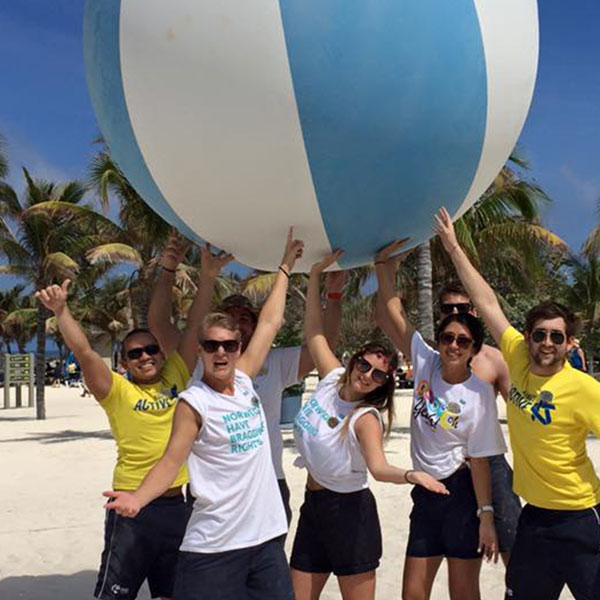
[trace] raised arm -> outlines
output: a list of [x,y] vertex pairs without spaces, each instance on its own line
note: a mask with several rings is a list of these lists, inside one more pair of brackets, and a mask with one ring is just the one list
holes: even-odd
[[321,308],[320,293],[320,278],[323,271],[329,266],[338,260],[343,251],[337,251],[318,263],[313,265],[310,272],[307,293],[304,326],[305,343],[317,369],[320,378],[324,377],[334,369],[340,366],[340,362],[335,355],[326,336]]
[[198,344],[201,326],[205,316],[209,313],[216,280],[222,268],[233,259],[233,255],[223,252],[213,256],[211,246],[207,244],[206,247],[201,247],[201,267],[196,295],[187,316],[186,326],[180,337],[177,349],[187,366],[190,373],[194,371],[198,358]]
[[[341,305],[341,298],[347,275],[347,271],[337,271],[327,273],[326,278],[326,306],[324,312],[323,320],[324,336],[331,350],[334,351],[338,343],[341,326],[341,318],[342,314]],[[302,345],[300,360],[298,378],[302,379],[314,368],[315,364],[307,344]]]
[[393,270],[387,266],[388,261],[394,261],[394,258],[390,258],[393,253],[399,249],[406,240],[402,240],[390,244],[376,255],[375,264],[378,283],[377,301],[380,305],[380,311],[385,314],[386,332],[395,344],[402,352],[406,358],[409,358],[414,328],[408,319],[401,300],[394,290],[393,277]]
[[151,330],[158,341],[165,355],[171,354],[179,345],[181,334],[171,319],[172,313],[172,302],[173,288],[177,267],[183,260],[191,243],[173,230],[160,259],[161,268],[152,295],[148,311],[148,323]]
[[51,285],[39,291],[34,295],[50,310],[55,314],[58,326],[65,343],[73,353],[80,364],[85,381],[92,395],[99,401],[103,400],[109,394],[112,384],[112,372],[99,354],[93,350],[84,332],[72,315],[67,304],[67,292],[70,280],[66,279],[61,286]]
[[256,328],[247,348],[237,363],[237,368],[253,378],[259,373],[277,333],[283,324],[287,290],[291,272],[297,259],[303,254],[303,242],[293,238],[293,228],[289,229],[283,258],[279,267],[274,285],[260,312]]
[[510,325],[502,310],[495,293],[489,285],[472,264],[458,243],[450,215],[446,209],[442,208],[435,217],[436,223],[434,230],[439,236],[445,250],[449,253],[458,275],[468,294],[471,301],[486,324],[496,343],[500,346],[502,335]]
[[171,435],[166,449],[162,457],[148,473],[139,488],[133,492],[106,491],[102,494],[110,499],[105,508],[115,510],[118,514],[128,517],[135,517],[143,507],[168,490],[175,479],[182,464],[187,458],[202,423],[201,418],[195,410],[185,401],[179,401],[175,410]]

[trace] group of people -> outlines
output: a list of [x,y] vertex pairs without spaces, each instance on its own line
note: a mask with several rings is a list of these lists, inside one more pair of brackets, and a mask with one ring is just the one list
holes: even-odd
[[[340,324],[343,273],[327,273],[324,311],[321,296],[321,274],[341,256],[339,251],[312,266],[308,284],[303,347],[271,349],[283,319],[289,276],[304,247],[290,232],[272,290],[259,314],[244,296],[229,297],[211,313],[215,278],[232,256],[203,248],[198,291],[181,334],[170,320],[173,279],[187,246],[173,237],[161,259],[162,266],[149,311],[150,329],[131,331],[122,342],[123,376],[111,370],[93,349],[67,307],[68,281],[37,292],[37,296],[56,316],[63,338],[81,365],[89,389],[106,412],[118,447],[118,459],[106,506],[105,539],[95,596],[105,600],[133,600],[145,579],[153,596],[178,600],[317,600],[330,574],[336,574],[343,600],[374,600],[376,573],[382,554],[382,537],[375,498],[368,488],[368,472],[378,481],[414,486],[401,596],[407,600],[427,600],[442,559],[448,559],[450,597],[454,600],[478,600],[481,559],[506,561],[506,600],[553,600],[567,584],[577,600],[600,599],[600,483],[585,448],[587,433],[600,434],[600,384],[565,360],[574,342],[576,319],[566,307],[550,301],[530,310],[523,335],[510,326],[495,295],[458,245],[449,214],[442,208],[434,226],[462,282],[447,286],[440,295],[440,320],[434,340],[426,340],[411,324],[393,282],[402,242],[391,243],[374,257],[378,283],[376,322],[392,341],[366,341],[342,367],[334,352]],[[278,425],[282,390],[315,368],[321,381],[295,418],[294,435],[299,455],[296,465],[309,471],[289,564],[283,546],[291,516],[289,493],[281,463],[283,445]],[[395,375],[399,350],[412,362],[415,382],[410,425],[412,469],[389,464],[383,443],[393,424]],[[514,485],[496,409],[496,394],[504,396],[514,460]],[[486,345],[480,315],[501,350]]]

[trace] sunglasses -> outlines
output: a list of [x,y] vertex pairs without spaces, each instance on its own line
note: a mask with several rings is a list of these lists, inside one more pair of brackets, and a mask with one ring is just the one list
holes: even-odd
[[157,354],[161,351],[159,344],[150,344],[146,346],[134,348],[126,351],[126,355],[127,359],[132,360],[136,360],[140,358],[144,352],[149,356],[153,356]]
[[221,346],[226,353],[235,353],[239,349],[241,341],[237,340],[216,340],[206,339],[200,341],[200,344],[204,350],[208,353],[215,353]]
[[534,343],[539,343],[544,342],[547,338],[549,336],[552,343],[556,345],[562,345],[565,341],[566,337],[564,333],[560,331],[554,330],[549,332],[543,329],[536,329],[531,333],[531,338]]
[[469,302],[465,303],[442,303],[440,306],[440,312],[445,315],[451,315],[455,310],[459,313],[469,313],[472,309],[472,304]]
[[470,337],[463,335],[456,335],[450,332],[442,332],[439,337],[440,344],[445,345],[450,345],[456,341],[457,346],[461,349],[466,350],[472,345],[473,341]]
[[381,385],[388,380],[389,374],[382,370],[376,368],[371,365],[367,360],[362,357],[358,357],[356,361],[355,365],[358,371],[364,374],[371,372],[371,378],[376,384]]

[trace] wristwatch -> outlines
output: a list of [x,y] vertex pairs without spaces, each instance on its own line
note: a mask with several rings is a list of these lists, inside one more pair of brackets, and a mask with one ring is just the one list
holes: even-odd
[[476,513],[478,518],[479,517],[480,517],[482,513],[487,512],[494,514],[494,510],[493,506],[489,505],[485,505],[478,508]]

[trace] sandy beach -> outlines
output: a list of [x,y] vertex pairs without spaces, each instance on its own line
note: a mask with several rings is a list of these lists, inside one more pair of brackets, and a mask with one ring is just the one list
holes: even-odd
[[[47,392],[47,421],[35,421],[33,408],[0,410],[0,469],[2,484],[0,499],[0,600],[70,600],[91,598],[103,542],[103,491],[110,488],[116,450],[104,412],[92,397],[81,398],[79,388],[49,388]],[[372,489],[377,499],[384,537],[384,554],[378,574],[377,600],[390,600],[399,598],[411,503],[409,487],[372,482]],[[398,420],[386,448],[390,461],[400,466],[410,466],[408,432],[410,391],[397,392]],[[285,432],[284,465],[292,495],[292,503],[295,519],[302,500],[305,472],[292,466],[296,452],[291,432]],[[481,580],[482,597],[487,600],[502,600],[504,591],[504,566],[483,564]],[[433,600],[448,598],[446,569],[442,564],[432,595]],[[600,470],[600,441],[590,438],[588,447],[597,469]],[[326,600],[340,598],[335,578],[331,578],[322,597]],[[289,551],[295,528],[294,519],[287,544]],[[149,599],[145,586],[138,598]],[[560,600],[571,599],[572,595],[565,591]],[[502,418],[505,409],[499,404]]]

